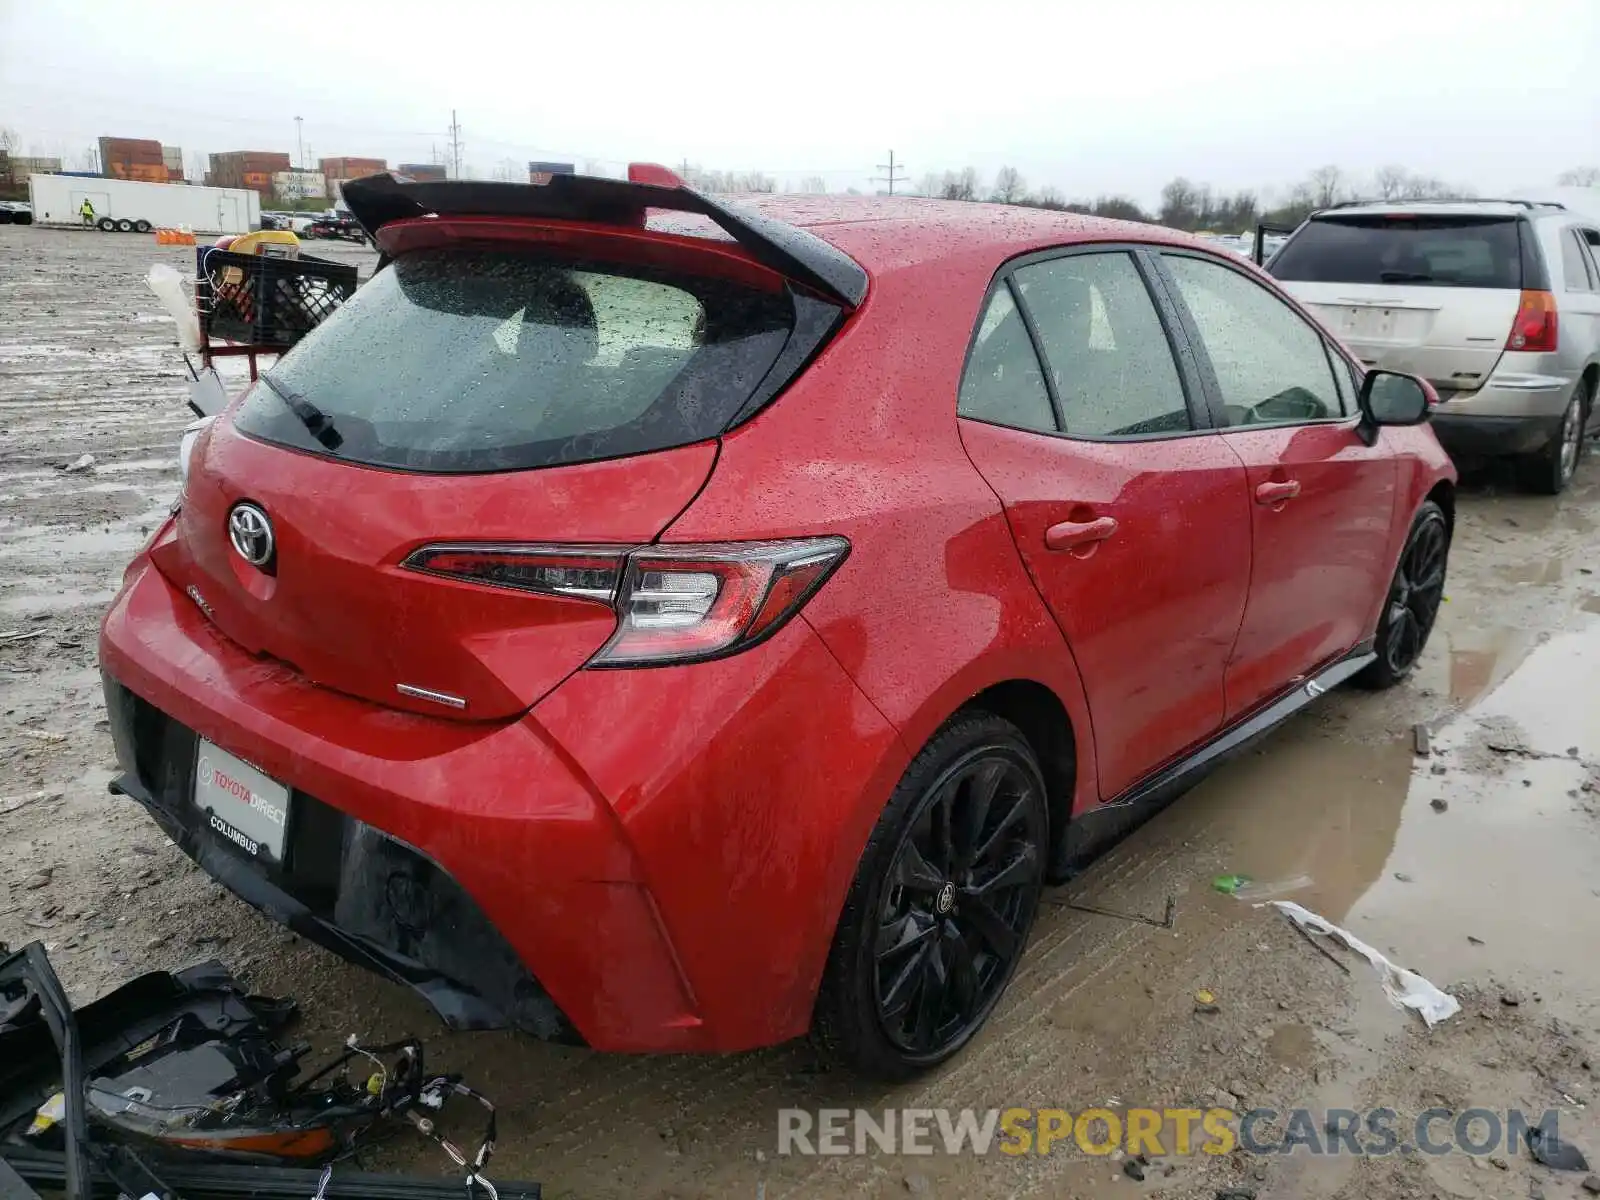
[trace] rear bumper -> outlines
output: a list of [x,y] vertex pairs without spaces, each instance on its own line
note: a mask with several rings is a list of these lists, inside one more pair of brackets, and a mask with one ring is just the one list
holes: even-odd
[[[143,557],[135,562],[101,629],[101,659],[124,778],[122,785],[205,870],[254,906],[353,961],[416,987],[450,1023],[469,1028],[509,1024],[544,1037],[577,1037],[599,1049],[649,1051],[738,1050],[804,1033],[842,899],[867,834],[906,759],[897,738],[801,619],[758,648],[712,664],[642,671],[579,672],[521,720],[475,724],[399,712],[313,686],[282,664],[254,659],[224,636]],[[288,851],[282,870],[246,856],[196,820],[190,796],[196,735],[222,746],[294,789]]]
[[1486,458],[1534,453],[1544,448],[1558,435],[1561,422],[1561,410],[1550,416],[1501,416],[1449,411],[1442,407],[1434,410],[1431,423],[1441,445],[1455,458]]

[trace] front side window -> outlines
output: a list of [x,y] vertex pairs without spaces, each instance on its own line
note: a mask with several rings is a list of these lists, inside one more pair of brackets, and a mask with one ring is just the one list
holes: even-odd
[[1148,290],[1131,257],[1122,251],[1070,255],[1017,268],[1013,277],[1034,322],[1060,404],[1067,435],[1094,438],[1144,436],[1183,432],[1191,428],[1190,414],[1173,353]]
[[962,381],[958,402],[958,414],[977,420],[1019,429],[1055,433],[1057,428],[1042,370],[1026,327],[1008,285],[1002,284],[994,293],[981,320]]
[[1322,335],[1281,299],[1256,282],[1227,267],[1189,256],[1167,255],[1163,258],[1195,323],[1216,377],[1229,426],[1300,423],[1341,417],[1343,408]]

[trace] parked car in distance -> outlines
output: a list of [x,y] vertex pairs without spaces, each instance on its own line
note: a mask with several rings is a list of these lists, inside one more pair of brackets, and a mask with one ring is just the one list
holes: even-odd
[[829,1055],[865,1073],[900,1079],[950,1058],[983,1027],[1018,966],[1046,883],[1060,881],[1215,764],[1343,681],[1391,687],[1418,662],[1442,599],[1455,505],[1454,470],[1426,424],[1433,389],[1413,376],[1360,368],[1338,343],[1252,263],[1159,227],[985,205],[900,198],[760,198],[738,208],[642,165],[626,181],[559,175],[543,186],[354,180],[343,193],[388,263],[223,414],[185,436],[180,504],[131,563],[102,627],[99,652],[124,793],[214,877],[305,936],[416,988],[456,1027],[511,1026],[612,1051],[735,1051],[811,1034]]
[[310,221],[301,229],[296,231],[301,238],[314,239],[318,238],[365,241],[365,234],[358,221],[346,214],[320,216]]
[[25,202],[15,201],[0,201],[0,224],[33,224],[33,215],[31,205]]
[[1312,214],[1266,268],[1334,330],[1367,364],[1419,374],[1432,382],[1442,400],[1432,422],[1443,445],[1460,460],[1515,456],[1524,487],[1551,495],[1565,489],[1600,418],[1595,402],[1600,391],[1600,221],[1553,204],[1522,201],[1356,203]]

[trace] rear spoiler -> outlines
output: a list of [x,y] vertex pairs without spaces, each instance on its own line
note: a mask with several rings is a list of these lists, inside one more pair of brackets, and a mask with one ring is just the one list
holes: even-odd
[[544,184],[473,181],[413,182],[385,173],[346,182],[342,189],[343,202],[370,237],[394,221],[429,215],[534,217],[633,227],[643,226],[648,208],[704,215],[728,233],[758,262],[848,307],[857,307],[867,292],[867,275],[863,268],[844,253],[806,230],[729,205],[684,185],[675,186],[569,174],[555,174]]

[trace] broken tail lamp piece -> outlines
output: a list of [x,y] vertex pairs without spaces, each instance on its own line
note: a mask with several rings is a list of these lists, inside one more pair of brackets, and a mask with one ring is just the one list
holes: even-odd
[[[40,1185],[75,1200],[119,1194],[181,1200],[231,1196],[333,1200],[418,1199],[481,1194],[489,1200],[538,1200],[538,1184],[493,1185],[483,1174],[495,1146],[495,1107],[456,1076],[426,1073],[422,1045],[413,1038],[369,1048],[354,1041],[319,1070],[301,1079],[301,1061],[310,1048],[278,1040],[297,1014],[294,1002],[250,995],[217,963],[142,976],[74,1013],[42,947],[37,942],[0,959],[0,1198]],[[405,1122],[441,1148],[461,1174],[434,1181],[335,1168],[357,1152],[375,1125]],[[486,1128],[476,1153],[469,1154],[438,1133],[437,1117],[452,1097],[471,1099],[486,1111]]]

